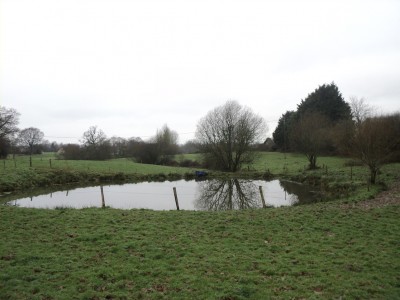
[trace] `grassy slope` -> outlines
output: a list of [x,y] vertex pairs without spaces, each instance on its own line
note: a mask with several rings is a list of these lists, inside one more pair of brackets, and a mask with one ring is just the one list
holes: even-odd
[[399,206],[367,210],[342,208],[338,205],[332,203],[278,209],[223,212],[198,212],[182,211],[159,212],[140,210],[123,211],[110,209],[60,210],[35,210],[0,206],[1,219],[0,268],[0,299],[24,299],[113,299],[117,298],[134,299],[186,298],[213,299],[321,298],[335,298],[392,299],[400,297],[399,278],[399,211]]
[[[185,168],[162,166],[136,163],[129,159],[116,159],[105,161],[92,161],[58,160],[54,159],[54,154],[50,153],[44,153],[46,154],[33,156],[32,163],[32,168],[29,167],[29,156],[17,156],[15,162],[11,159],[0,162],[0,191],[25,190],[32,187],[42,187],[57,184],[76,182],[91,182],[101,180],[107,181],[112,180],[136,180],[157,179],[159,174],[174,174],[181,176],[187,173],[193,175],[193,169]],[[51,169],[50,166],[50,158],[51,160]]]
[[[0,299],[116,299],[204,298],[219,299],[312,298],[333,298],[394,299],[400,297],[400,262],[399,205],[366,210],[342,203],[352,203],[372,197],[379,189],[376,185],[368,191],[365,184],[368,175],[364,167],[353,168],[353,183],[358,185],[357,193],[336,201],[305,206],[274,209],[225,212],[197,212],[183,211],[157,212],[141,210],[124,211],[111,209],[55,210],[26,209],[0,206]],[[306,163],[302,156],[288,155],[286,159],[279,153],[264,153],[254,167],[259,170],[268,169],[272,172],[290,175],[316,175],[328,178],[330,182],[349,182],[349,168],[343,166],[344,160],[339,158],[321,158],[319,163],[328,165],[328,175],[323,169],[304,173],[302,169]],[[399,163],[385,167],[379,179],[391,183],[399,173]],[[118,162],[110,161],[107,166],[117,166]],[[282,168],[286,160],[287,168]]]
[[[103,161],[75,160],[57,160],[53,153],[45,153],[41,155],[34,155],[33,157],[32,164],[33,168],[40,170],[45,170],[50,168],[50,158],[51,160],[51,166],[53,169],[83,171],[104,172],[113,172],[136,173],[145,174],[168,173],[175,173],[182,174],[190,169],[185,168],[171,167],[136,163],[129,159],[124,158],[120,159],[115,159]],[[25,170],[29,167],[29,156],[16,156],[16,164],[17,168],[15,168],[14,161],[10,158],[6,160],[6,167],[4,170],[4,165],[0,163],[0,172],[5,172],[3,171],[11,172],[16,169]]]

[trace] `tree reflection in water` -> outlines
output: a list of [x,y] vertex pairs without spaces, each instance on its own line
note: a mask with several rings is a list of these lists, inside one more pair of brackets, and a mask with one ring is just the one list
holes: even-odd
[[262,207],[260,196],[258,192],[258,186],[251,181],[247,180],[233,179],[228,179],[226,180],[212,180],[204,181],[199,183],[199,196],[195,201],[194,207],[198,210],[211,210],[209,211],[224,210],[244,209],[253,208],[258,208]]
[[290,199],[288,205],[296,205],[310,203],[318,201],[318,199],[322,196],[316,193],[312,193],[309,186],[304,185],[300,183],[289,181],[284,180],[280,180],[279,183],[283,190],[287,193],[288,193],[288,198]]

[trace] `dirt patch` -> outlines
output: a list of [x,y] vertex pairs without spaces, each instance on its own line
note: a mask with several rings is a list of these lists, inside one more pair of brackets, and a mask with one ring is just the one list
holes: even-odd
[[387,190],[380,193],[373,199],[369,199],[364,201],[361,201],[356,203],[343,205],[343,208],[356,208],[367,209],[378,208],[387,206],[400,205],[400,179],[393,184]]

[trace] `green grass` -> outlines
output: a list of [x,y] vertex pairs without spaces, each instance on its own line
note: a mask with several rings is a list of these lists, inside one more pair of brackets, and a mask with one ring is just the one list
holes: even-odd
[[[311,181],[327,188],[344,190],[334,201],[310,205],[271,209],[216,212],[124,210],[94,208],[79,210],[61,208],[53,210],[33,209],[0,206],[0,299],[321,299],[400,299],[400,205],[366,210],[359,207],[345,204],[358,202],[373,197],[383,185],[366,186],[368,171],[363,167],[354,167],[352,180],[344,158],[321,157],[318,164],[328,166],[328,172],[324,169],[305,171],[306,159],[299,155],[275,153],[262,153],[251,169]],[[51,154],[34,157],[33,168],[29,168],[27,157],[18,157],[16,169],[11,160],[6,161],[6,168],[0,164],[0,183],[38,186],[52,180],[47,176],[70,176],[76,180],[93,174],[95,180],[108,174],[146,172],[153,174],[164,172],[187,172],[188,169],[136,164],[127,160],[114,160],[102,162],[78,161],[52,161],[52,170],[48,165]],[[400,164],[391,164],[384,167],[379,180],[386,184],[398,180]]]
[[[34,155],[32,161],[33,168],[29,168],[29,156],[17,156],[15,160],[11,159],[0,161],[0,191],[26,190],[30,188],[45,187],[56,184],[75,183],[90,183],[102,181],[129,181],[158,180],[188,178],[193,178],[195,168],[189,168],[162,166],[136,163],[129,159],[116,159],[101,161],[57,160],[54,153],[45,153],[41,155]],[[254,164],[243,166],[242,171],[235,174],[234,176],[250,178],[262,178],[265,173],[277,177],[283,177],[293,180],[319,186],[333,197],[346,197],[359,189],[363,190],[368,188],[369,171],[365,166],[358,166],[350,167],[345,164],[351,159],[338,157],[318,157],[318,170],[307,170],[307,161],[304,155],[289,153],[285,154],[277,152],[259,152]],[[378,177],[378,182],[388,185],[395,180],[400,172],[400,163],[383,166],[381,173]],[[202,159],[199,154],[176,155],[177,162],[187,159],[196,160]],[[216,172],[212,172],[212,176],[227,176]]]
[[21,191],[32,188],[43,187],[71,183],[90,183],[102,181],[135,181],[158,180],[175,179],[194,174],[194,169],[188,168],[173,167],[136,163],[129,159],[115,159],[104,161],[70,160],[57,160],[53,153],[46,153],[41,155],[34,155],[32,158],[32,167],[30,169],[29,156],[16,156],[15,160],[10,158],[6,160],[0,161],[0,192],[17,190]]
[[[60,160],[56,159],[54,153],[46,153],[39,155],[33,155],[32,160],[32,167],[36,169],[50,169],[50,160],[51,160],[51,169],[82,171],[103,172],[121,172],[131,174],[137,173],[140,174],[151,174],[166,173],[164,174],[172,173],[183,174],[191,170],[187,168],[172,167],[137,163],[130,159],[124,158],[101,161],[79,160]],[[26,170],[29,166],[29,156],[22,155],[24,156],[16,156],[15,162],[10,156],[7,160],[0,161],[0,173],[11,172],[17,169],[21,169]]]
[[1,218],[0,257],[0,299],[255,299],[300,299],[304,298],[345,299],[394,299],[400,297],[399,277],[400,261],[399,206],[371,210],[345,209],[331,203],[269,210],[256,210],[221,212],[199,212],[179,211],[161,212],[141,210],[122,211],[112,209],[48,210],[0,207]]

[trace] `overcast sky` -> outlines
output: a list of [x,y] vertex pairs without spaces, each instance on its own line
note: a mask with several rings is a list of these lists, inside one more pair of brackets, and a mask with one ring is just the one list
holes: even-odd
[[109,136],[148,138],[165,124],[179,133],[180,143],[193,138],[197,123],[208,111],[230,100],[236,100],[265,118],[271,135],[280,116],[288,110],[295,110],[298,103],[320,85],[334,81],[346,100],[351,96],[363,97],[383,112],[400,110],[400,1],[351,1],[273,1],[231,0],[227,1],[109,0],[0,0],[0,105],[17,110],[20,114],[20,128],[37,127],[45,133],[46,139],[65,143],[78,141],[90,126],[97,125]]

